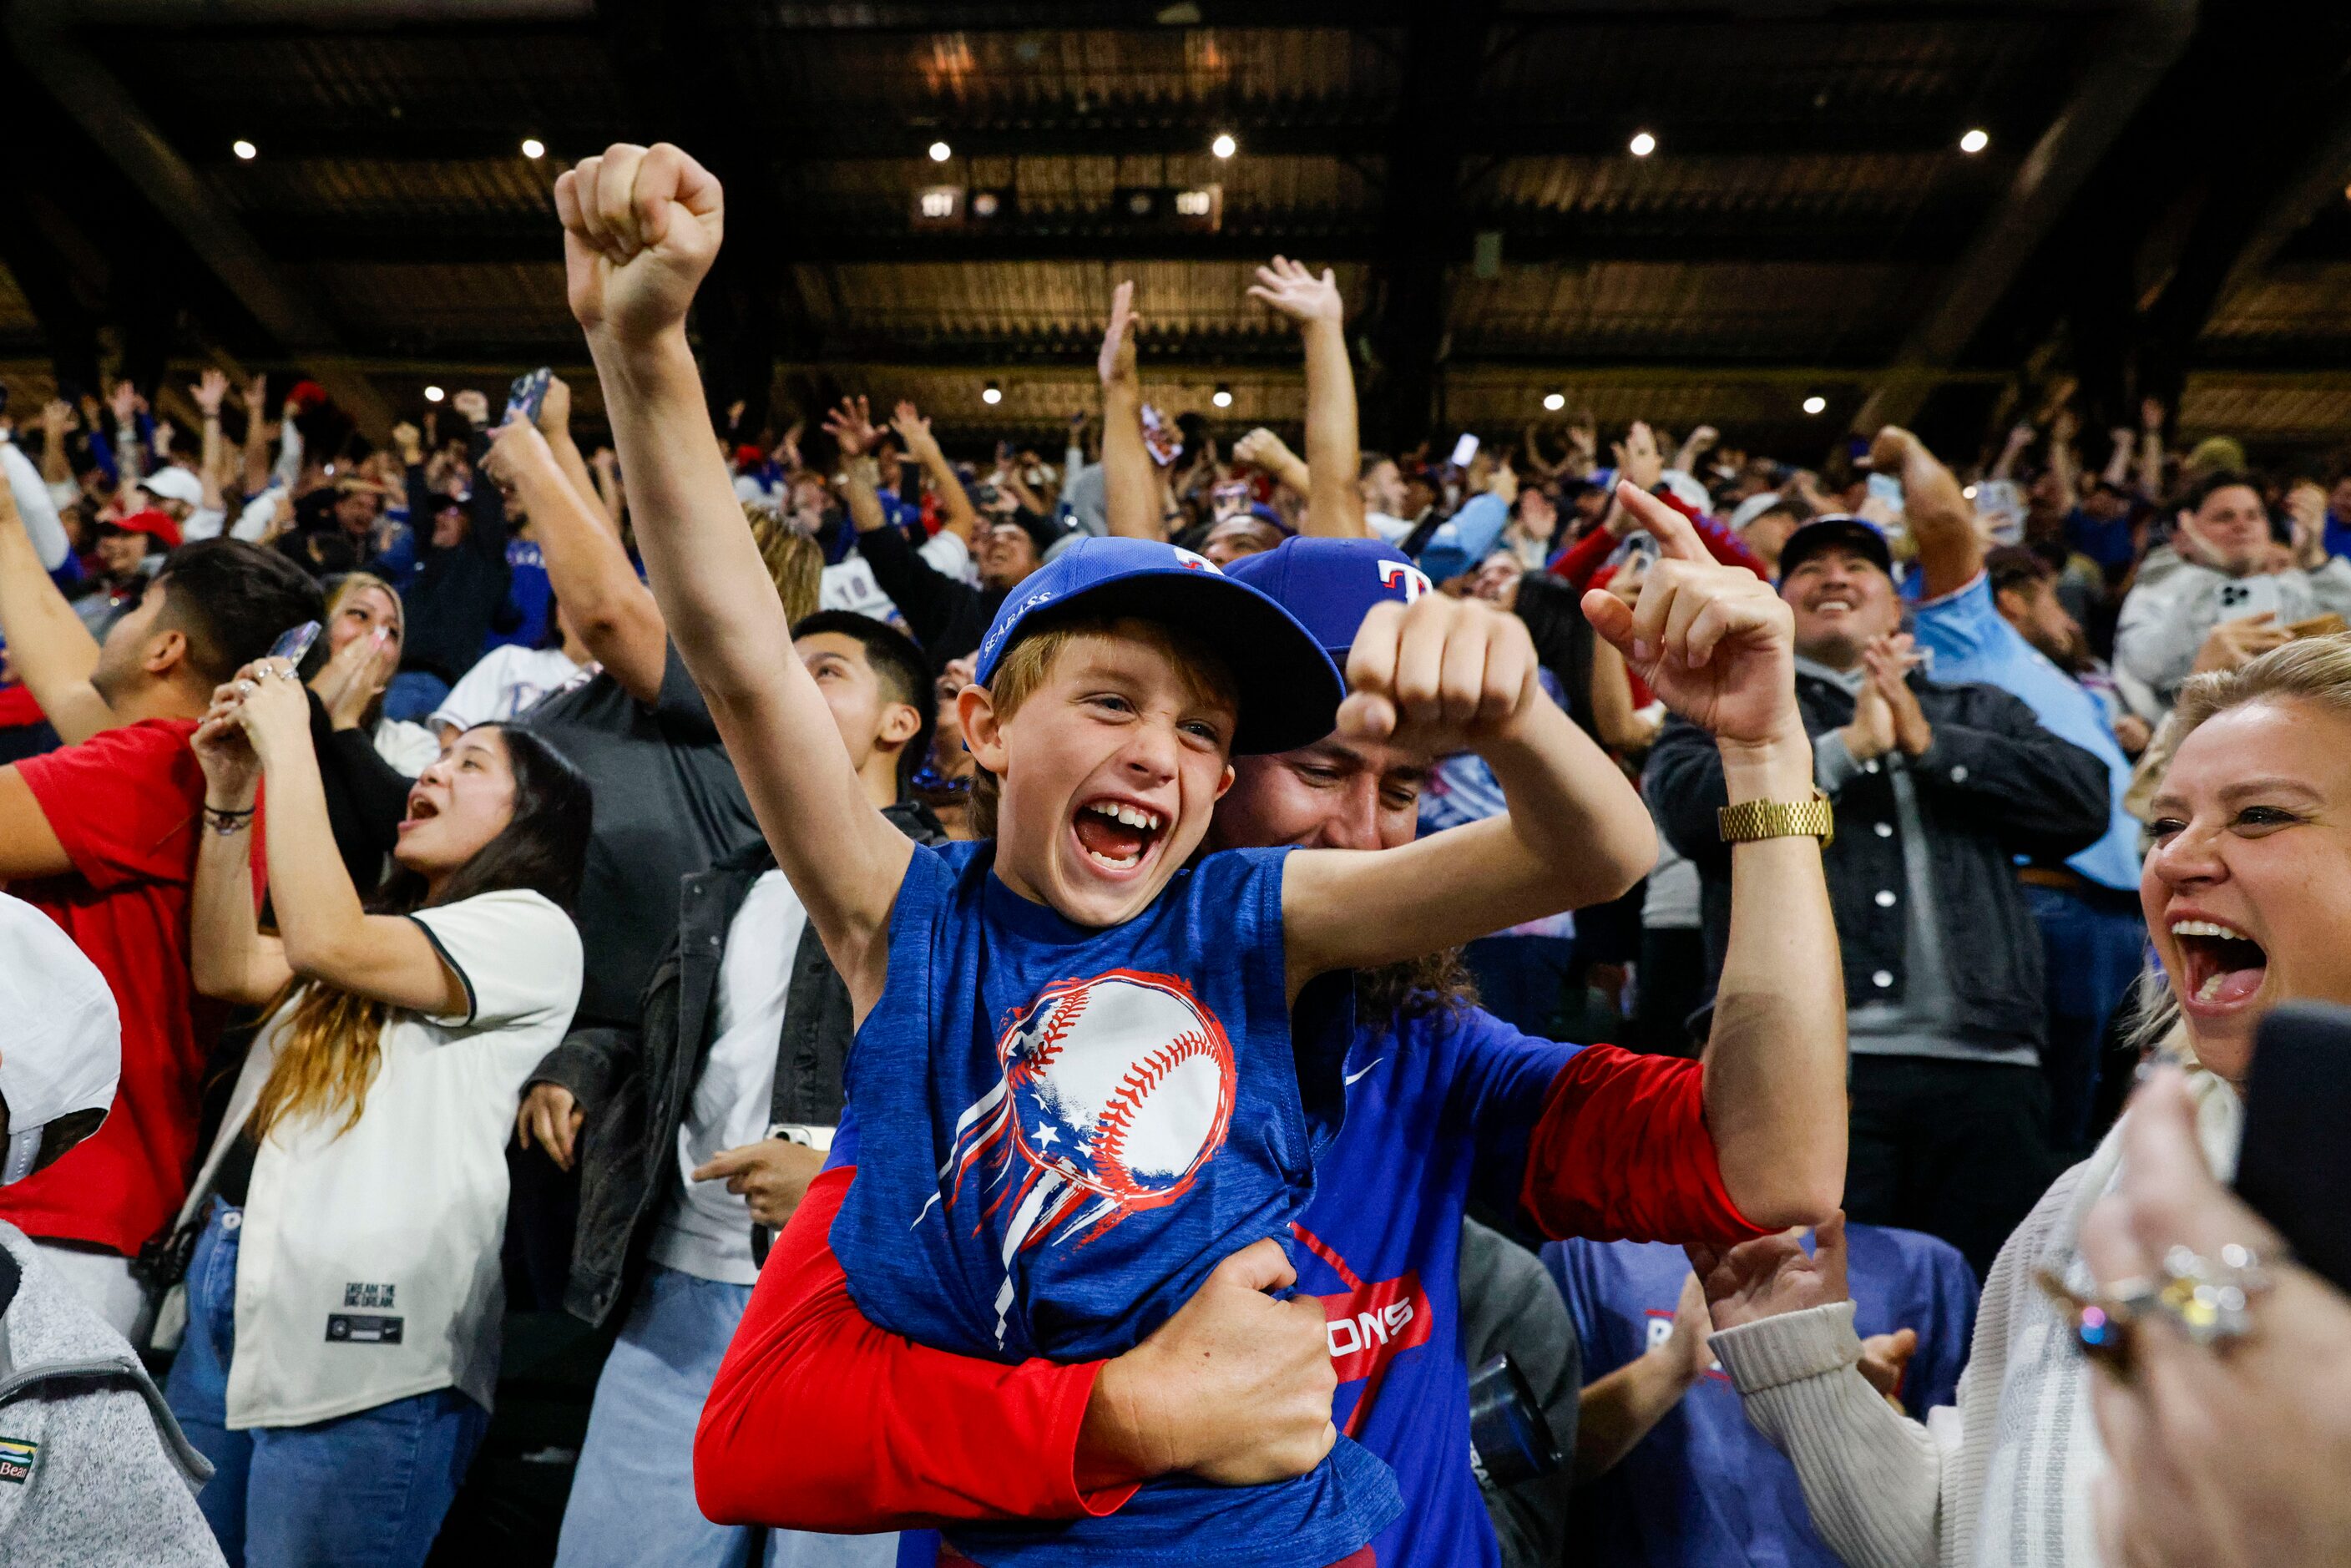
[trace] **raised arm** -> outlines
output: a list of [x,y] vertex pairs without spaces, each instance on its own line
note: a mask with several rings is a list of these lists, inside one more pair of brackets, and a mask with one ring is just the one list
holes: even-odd
[[1296,455],[1272,430],[1259,426],[1245,434],[1235,444],[1233,455],[1237,461],[1255,465],[1303,499],[1311,495],[1311,474],[1307,464]]
[[931,431],[930,423],[911,401],[902,401],[896,405],[891,423],[907,455],[914,459],[938,496],[944,528],[963,538],[967,545],[976,545],[985,528],[961,481]]
[[52,398],[44,405],[42,418],[44,435],[41,471],[44,481],[55,491],[57,487],[73,488],[74,481],[67,438],[77,422],[72,407],[62,399]]
[[248,500],[266,487],[271,477],[267,430],[265,417],[266,409],[266,375],[254,377],[245,394],[243,402],[246,423],[243,452],[242,490]]
[[2166,416],[2165,405],[2158,400],[2151,397],[2143,400],[2141,407],[2142,427],[2137,451],[2139,493],[2147,501],[2159,504],[2162,499],[2164,460],[2163,432]]
[[495,431],[486,462],[491,475],[513,485],[532,524],[553,593],[595,660],[600,661],[629,694],[646,705],[657,701],[666,661],[667,630],[654,596],[639,578],[589,491],[578,490],[539,428],[517,417]]
[[684,325],[688,308],[721,243],[724,199],[718,182],[682,151],[664,142],[649,150],[622,143],[562,174],[555,192],[564,227],[569,306],[586,330],[635,509],[638,534],[656,600],[737,767],[764,832],[846,983],[860,1018],[878,1000],[886,969],[888,916],[914,846],[867,801],[824,699],[793,649],[783,609],[747,528],[716,444]]
[[1647,811],[1615,764],[1541,692],[1531,641],[1522,620],[1478,601],[1429,594],[1412,603],[1377,605],[1358,632],[1347,669],[1353,693],[1341,708],[1339,731],[1437,755],[1471,748],[1488,762],[1503,790],[1509,812],[1382,851],[1300,850],[1288,862],[1281,891],[1290,992],[1329,969],[1374,967],[1440,950],[1510,925],[1618,896],[1646,873],[1656,858],[1656,837]]
[[13,667],[63,741],[73,745],[119,722],[90,680],[99,662],[99,646],[52,580],[25,527],[9,486],[0,484],[0,637],[5,637]]
[[867,397],[860,394],[845,398],[823,421],[821,427],[836,440],[841,462],[836,486],[851,517],[853,529],[861,535],[874,533],[888,525],[879,497],[879,465],[872,452],[880,434],[872,423]]
[[1110,319],[1096,364],[1102,389],[1102,462],[1106,523],[1110,535],[1164,541],[1167,535],[1156,469],[1145,443],[1142,424],[1143,400],[1137,366],[1134,335],[1138,321],[1132,309],[1134,283],[1123,280],[1113,292]]
[[[469,1008],[466,988],[420,926],[403,916],[367,915],[334,841],[311,737],[308,696],[287,661],[264,659],[222,687],[193,740],[206,776],[206,812],[190,951],[199,990],[250,1006],[266,1002],[291,977],[312,978],[396,1008],[441,1016],[464,1016]],[[267,782],[270,893],[281,938],[266,938],[256,932],[249,866],[256,785]]]
[[1905,516],[1917,549],[1925,598],[1938,599],[1970,584],[1983,569],[1985,544],[1976,527],[1974,513],[1957,480],[1916,435],[1896,426],[1881,429],[1870,449],[1874,472],[1896,476],[1903,486]]
[[1304,531],[1316,537],[1372,538],[1357,482],[1360,456],[1356,397],[1345,339],[1344,307],[1332,270],[1326,268],[1319,278],[1305,266],[1277,256],[1269,267],[1261,267],[1249,295],[1301,323],[1307,390],[1305,435],[1309,506]]

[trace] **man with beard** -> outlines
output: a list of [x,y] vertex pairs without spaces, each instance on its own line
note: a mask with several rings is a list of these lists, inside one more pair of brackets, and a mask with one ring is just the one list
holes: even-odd
[[2109,814],[2104,836],[2064,862],[2044,856],[2017,873],[2043,942],[2046,1028],[2041,1061],[2050,1086],[2052,1141],[2060,1151],[2085,1151],[2090,1144],[2102,1046],[2108,1025],[2141,966],[2145,932],[2139,907],[2138,823],[2123,806],[2132,772],[2127,741],[2146,742],[2146,726],[2126,714],[2136,735],[2121,736],[2108,708],[2079,678],[2094,664],[2080,626],[2057,600],[2054,571],[2031,551],[2011,548],[1987,552],[1956,478],[1913,435],[1891,427],[1879,434],[1873,454],[1878,471],[1901,477],[1908,522],[1917,545],[1924,595],[1914,622],[1918,642],[1935,653],[1937,679],[1995,685],[2023,700],[2046,729],[2100,758],[2107,771]]

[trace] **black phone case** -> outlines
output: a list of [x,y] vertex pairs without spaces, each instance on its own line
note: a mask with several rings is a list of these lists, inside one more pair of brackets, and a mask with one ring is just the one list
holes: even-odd
[[2247,1085],[2244,1135],[2235,1186],[2239,1195],[2283,1234],[2300,1261],[2346,1291],[2351,1291],[2351,1009],[2309,1003],[2279,1006],[2260,1026],[2256,1053]]

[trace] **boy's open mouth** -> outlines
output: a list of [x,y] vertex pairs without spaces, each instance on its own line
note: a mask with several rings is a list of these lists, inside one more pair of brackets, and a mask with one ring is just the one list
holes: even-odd
[[1107,798],[1086,802],[1074,813],[1073,831],[1081,851],[1105,870],[1123,872],[1137,867],[1166,830],[1168,819],[1157,811],[1126,801]]
[[2267,955],[2259,944],[2237,929],[2217,922],[2199,919],[2181,919],[2171,922],[2168,928],[2180,950],[2183,970],[2180,979],[2183,1000],[2203,1009],[2225,1009],[2244,1003],[2257,994],[2266,977]]

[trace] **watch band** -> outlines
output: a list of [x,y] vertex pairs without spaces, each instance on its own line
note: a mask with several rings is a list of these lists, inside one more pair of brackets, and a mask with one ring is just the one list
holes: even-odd
[[1718,810],[1719,836],[1724,842],[1733,844],[1789,836],[1812,836],[1820,839],[1823,850],[1834,841],[1834,810],[1826,794],[1815,786],[1809,799],[1802,801],[1749,800]]

